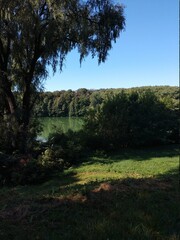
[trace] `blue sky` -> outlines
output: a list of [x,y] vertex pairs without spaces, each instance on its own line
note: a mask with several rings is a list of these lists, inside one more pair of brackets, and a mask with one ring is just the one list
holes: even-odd
[[120,37],[114,45],[113,43],[113,48],[110,52],[106,62],[99,66],[96,58],[87,57],[80,67],[79,56],[76,51],[72,51],[66,58],[65,65],[61,73],[57,70],[56,74],[53,76],[50,71],[49,77],[45,83],[45,91],[66,90],[70,89],[75,90],[81,88],[93,89],[108,88],[127,88],[139,86],[147,86],[162,85],[179,86],[179,12],[179,0],[120,0],[119,2],[125,5],[126,29],[122,32]]

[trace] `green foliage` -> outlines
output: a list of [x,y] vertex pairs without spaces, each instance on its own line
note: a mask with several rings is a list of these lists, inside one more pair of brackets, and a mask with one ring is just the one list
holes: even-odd
[[152,145],[163,144],[177,141],[178,125],[176,114],[161,101],[157,97],[152,91],[136,92],[132,92],[128,94],[123,91],[122,92],[108,98],[101,107],[95,110],[91,110],[85,121],[85,129],[88,135],[95,139],[94,147],[97,148],[97,139],[101,144],[102,148],[116,149],[120,147],[148,146]]
[[42,131],[42,129],[38,119],[31,119],[28,126],[27,127],[26,131],[24,131],[23,125],[19,125],[15,117],[6,115],[8,116],[4,117],[0,116],[0,137],[1,135],[0,142],[0,151],[10,154],[15,152],[17,153],[29,151],[32,151],[37,144],[36,139],[37,134]]
[[[47,78],[48,74],[48,66],[51,65],[54,73],[58,65],[62,69],[65,58],[68,53],[74,49],[78,49],[80,57],[80,63],[89,53],[93,57],[97,57],[99,63],[105,61],[109,51],[112,47],[112,42],[116,41],[124,27],[125,23],[122,6],[111,1],[97,1],[91,0],[87,1],[75,0],[53,1],[49,0],[35,1],[34,0],[20,1],[0,0],[0,91],[1,95],[0,100],[1,105],[0,110],[3,118],[7,116],[15,119],[17,127],[17,135],[24,135],[19,139],[20,145],[15,146],[19,151],[24,152],[30,151],[27,146],[30,140],[28,134],[30,122],[37,97],[37,93],[43,90],[43,80]],[[48,102],[48,107],[42,106],[41,112],[46,112],[51,108],[54,103],[55,107],[53,112],[54,116],[63,113],[68,115],[67,107],[69,103],[58,97],[55,102],[51,101]]]
[[11,156],[6,154],[0,153],[0,186],[9,185],[20,185],[33,184],[37,184],[45,180],[49,175],[46,168],[45,168],[39,163],[35,160],[31,158],[28,156],[19,155]]
[[0,186],[11,183],[12,181],[12,172],[15,171],[16,167],[18,164],[18,160],[15,158],[6,154],[4,154],[0,152]]
[[17,170],[12,172],[12,177],[11,181],[13,185],[21,185],[38,184],[44,182],[50,175],[50,173],[48,173],[47,169],[37,162],[37,160],[32,159],[28,161],[27,162],[27,163],[22,164],[22,159],[20,162],[20,166],[16,169]]
[[64,166],[64,160],[60,158],[59,157],[59,152],[57,151],[52,150],[49,146],[42,154],[39,158],[39,160],[43,166],[47,168],[50,171],[54,170],[61,171],[63,170]]
[[74,117],[82,117],[86,116],[88,109],[94,109],[100,107],[103,103],[108,97],[116,94],[121,93],[122,90],[126,93],[136,92],[142,93],[148,90],[152,91],[167,107],[177,112],[179,108],[178,106],[179,102],[179,91],[178,87],[162,86],[155,86],[153,87],[142,87],[126,89],[107,89],[94,90],[80,89],[76,91],[68,90],[69,91],[64,91],[48,92],[40,93],[38,96],[39,101],[37,103],[35,107],[35,115],[39,117],[69,117],[67,116]]
[[16,138],[15,136],[17,135],[18,127],[16,122],[14,118],[8,118],[4,119],[1,115],[0,118],[0,151],[2,151],[6,153],[12,153],[15,148],[16,142]]
[[66,133],[64,133],[60,130],[56,130],[56,132],[51,133],[46,144],[45,150],[42,153],[39,158],[40,162],[46,167],[51,167],[55,170],[62,170],[65,166],[65,168],[71,166],[71,165],[79,163],[81,159],[84,155],[85,148],[85,144],[83,142],[83,134],[81,131],[77,132],[74,132],[70,130]]

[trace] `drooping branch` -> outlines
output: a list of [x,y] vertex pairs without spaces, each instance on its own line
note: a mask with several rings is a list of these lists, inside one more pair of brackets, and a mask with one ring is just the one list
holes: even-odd
[[[13,114],[17,116],[17,121],[21,130],[17,131],[19,134],[27,137],[29,124],[33,106],[34,106],[36,94],[41,85],[41,80],[47,76],[47,66],[51,65],[55,73],[57,64],[62,68],[65,57],[70,51],[76,48],[78,49],[81,60],[90,53],[93,57],[97,55],[99,63],[105,61],[108,52],[111,48],[111,42],[115,40],[119,35],[120,31],[124,30],[124,20],[122,8],[115,5],[109,0],[104,1],[90,0],[86,1],[76,0],[43,0],[39,1],[29,0],[23,1],[15,0],[11,1],[0,0],[0,8],[3,12],[3,14],[0,13],[0,90],[2,90],[5,101],[8,105],[9,115]],[[23,141],[23,136],[20,140]]]

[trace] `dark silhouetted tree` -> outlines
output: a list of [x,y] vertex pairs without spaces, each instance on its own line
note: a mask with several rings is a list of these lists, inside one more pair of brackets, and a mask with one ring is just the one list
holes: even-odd
[[0,90],[4,98],[5,106],[4,112],[7,124],[7,129],[9,124],[15,127],[12,131],[14,141],[9,143],[12,145],[12,150],[17,149],[21,152],[28,152],[27,143],[31,134],[29,135],[32,124],[31,117],[34,104],[36,100],[36,94],[43,86],[43,80],[48,76],[47,66],[51,65],[55,73],[58,64],[61,70],[66,56],[72,49],[78,49],[80,56],[80,63],[89,53],[93,57],[97,56],[99,64],[105,61],[109,51],[112,47],[112,42],[118,38],[125,25],[125,19],[123,15],[123,7],[118,4],[114,4],[109,0],[100,1],[98,0],[89,0],[85,1],[77,0],[45,0],[26,0],[22,1],[16,0],[0,0]]

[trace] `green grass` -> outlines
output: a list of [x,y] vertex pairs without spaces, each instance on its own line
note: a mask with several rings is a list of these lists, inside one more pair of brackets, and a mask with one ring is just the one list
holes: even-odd
[[107,156],[95,156],[88,159],[82,164],[71,168],[40,185],[34,186],[21,186],[9,188],[5,187],[0,190],[0,239],[6,240],[34,240],[38,239],[47,240],[82,240],[97,240],[150,239],[165,239],[174,240],[179,239],[180,219],[179,212],[180,208],[179,199],[179,155],[177,146],[141,150],[129,150]]

